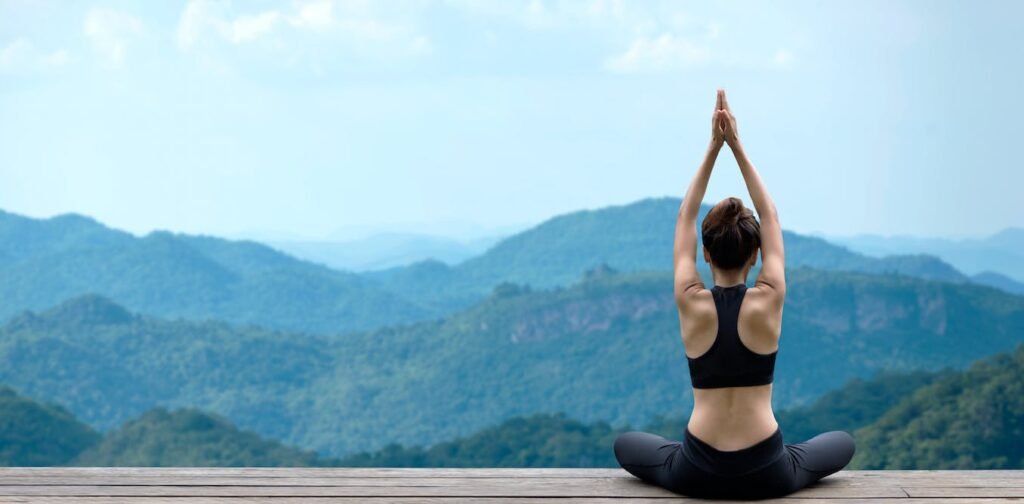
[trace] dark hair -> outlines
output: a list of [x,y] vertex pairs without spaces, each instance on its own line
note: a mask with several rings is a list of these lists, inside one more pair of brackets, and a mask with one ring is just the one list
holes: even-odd
[[744,206],[741,199],[729,196],[714,206],[705,217],[702,223],[702,244],[709,254],[713,265],[721,269],[734,269],[742,267],[760,245],[760,227],[752,211]]

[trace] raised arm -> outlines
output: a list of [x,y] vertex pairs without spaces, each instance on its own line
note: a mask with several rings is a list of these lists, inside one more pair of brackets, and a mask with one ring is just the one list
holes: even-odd
[[724,142],[723,95],[720,91],[712,119],[712,135],[703,160],[692,180],[680,206],[676,222],[674,248],[674,279],[676,300],[682,310],[685,305],[685,299],[688,295],[705,287],[696,269],[697,242],[696,221],[716,159]]
[[776,292],[780,305],[785,294],[784,255],[783,238],[776,207],[755,167],[748,157],[739,138],[735,119],[723,91],[721,91],[724,111],[724,133],[725,141],[732,150],[745,182],[754,207],[758,215],[760,226],[762,266],[754,287],[759,287]]

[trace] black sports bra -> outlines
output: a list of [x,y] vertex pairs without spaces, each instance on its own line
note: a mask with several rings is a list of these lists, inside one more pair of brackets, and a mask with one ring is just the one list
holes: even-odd
[[741,342],[737,330],[739,310],[747,288],[743,283],[734,286],[724,287],[716,285],[711,289],[715,304],[719,322],[716,337],[711,347],[697,358],[687,358],[693,388],[718,388],[762,385],[772,383],[777,350],[769,354],[760,354],[752,351]]

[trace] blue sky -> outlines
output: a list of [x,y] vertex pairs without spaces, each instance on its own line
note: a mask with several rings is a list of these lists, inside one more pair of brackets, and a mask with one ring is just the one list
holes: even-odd
[[[784,227],[802,232],[979,236],[1024,223],[1024,174],[1016,148],[1023,102],[1021,2],[857,2],[439,1],[70,2],[3,0],[0,4],[0,208],[36,217],[75,211],[137,233],[158,229],[223,235],[276,234],[312,238],[398,228],[461,236],[535,223],[558,213],[683,193],[707,143],[715,87],[727,89],[746,147],[775,198]],[[724,150],[707,193],[708,202],[733,194],[748,199],[731,154]]]

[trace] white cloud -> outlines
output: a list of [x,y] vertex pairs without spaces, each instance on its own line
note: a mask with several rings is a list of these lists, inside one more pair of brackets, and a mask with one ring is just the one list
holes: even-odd
[[289,22],[294,26],[301,29],[307,29],[317,31],[322,31],[328,29],[334,24],[333,7],[334,3],[330,0],[316,0],[304,4],[298,9],[298,13],[290,18]]
[[[435,53],[434,41],[419,29],[422,24],[434,22],[429,12],[440,6],[482,25],[505,21],[528,30],[564,31],[566,37],[591,36],[595,38],[594,48],[604,47],[604,56],[597,57],[607,71],[625,73],[670,71],[712,63],[718,66],[787,66],[793,63],[793,53],[782,49],[766,58],[762,47],[741,46],[736,36],[726,36],[726,26],[714,17],[717,9],[704,9],[672,0],[653,0],[642,2],[619,0],[298,0],[261,11],[238,11],[253,5],[227,0],[189,0],[182,12],[177,31],[178,46],[183,50],[193,50],[201,58],[217,58],[217,44],[243,45],[271,38],[272,44],[260,44],[260,49],[276,51],[288,63],[303,62],[312,65],[338,60],[341,54],[358,54],[382,60]],[[493,37],[494,30],[482,30]]]
[[29,53],[33,50],[31,45],[26,39],[17,39],[0,50],[0,67],[8,68],[19,64],[26,60]]
[[556,14],[549,11],[542,0],[530,0],[525,9],[524,15],[528,25],[538,27],[550,26],[554,24]]
[[98,8],[89,11],[85,16],[83,31],[86,37],[90,39],[94,48],[104,59],[107,63],[116,66],[122,65],[125,60],[128,46],[144,31],[143,25],[140,19],[124,12],[103,8]]
[[620,0],[591,0],[587,2],[576,0],[505,0],[499,1],[477,0],[444,0],[447,6],[460,10],[471,15],[507,19],[531,29],[552,29],[566,27],[626,23],[636,11],[627,7],[631,3]]
[[592,17],[600,17],[605,16],[614,19],[624,19],[626,14],[626,6],[624,0],[592,0],[588,5],[586,10],[588,15]]
[[[736,19],[730,15],[738,9],[671,0],[509,0],[497,1],[475,0],[443,0],[446,6],[483,21],[487,18],[513,23],[525,29],[563,32],[566,37],[593,37],[595,48],[607,47],[602,63],[605,70],[618,73],[650,73],[672,71],[706,65],[721,67],[761,68],[769,64],[784,67],[793,64],[793,54],[787,49],[765,57],[766,45],[761,42],[750,43],[751,37],[736,27],[747,28],[750,21]],[[787,33],[775,34],[768,28],[770,44],[789,45],[792,39]]]
[[68,50],[62,48],[49,52],[40,51],[27,39],[19,38],[0,48],[0,71],[7,73],[11,72],[34,71],[44,71],[64,66],[69,60]]
[[177,33],[177,43],[180,49],[189,49],[197,43],[204,29],[211,19],[209,11],[210,6],[208,2],[201,0],[188,0],[178,24]]
[[267,11],[262,13],[250,16],[243,16],[221,26],[224,38],[236,44],[253,40],[258,38],[271,32],[281,17],[280,13],[276,11]]
[[190,50],[201,44],[210,34],[233,44],[239,44],[254,41],[272,32],[282,17],[280,11],[272,10],[231,18],[226,14],[229,3],[205,0],[189,0],[184,9],[178,24],[176,36],[178,47],[183,50]]
[[69,57],[66,49],[59,49],[48,54],[42,55],[39,60],[44,66],[53,67],[62,66],[67,63]]
[[391,4],[351,0],[315,0],[293,3],[290,8],[269,10],[254,14],[233,14],[228,12],[231,4],[204,0],[190,0],[183,11],[177,27],[178,47],[183,50],[193,50],[209,41],[223,40],[235,44],[253,42],[276,32],[281,34],[274,47],[291,53],[307,55],[317,53],[319,49],[301,46],[309,41],[299,37],[303,31],[321,37],[315,43],[321,45],[332,41],[363,49],[386,48],[408,54],[426,54],[433,50],[429,39],[414,28],[418,10],[385,12]]
[[655,38],[640,37],[634,40],[628,49],[623,53],[613,57],[606,62],[606,68],[611,71],[621,73],[657,72],[674,70],[691,66],[705,62],[709,59],[709,52],[707,48],[698,46],[688,40],[671,33],[664,33]]
[[678,1],[572,0],[514,0],[498,2],[486,2],[479,0],[446,0],[447,4],[475,16],[487,16],[507,19],[529,29],[540,29],[585,31],[612,47],[619,47],[604,60],[604,69],[618,73],[661,72],[697,65],[710,61],[713,47],[721,47],[723,26],[713,19],[705,19],[680,8],[687,6]]
[[289,23],[297,29],[325,33],[330,32],[342,35],[361,42],[380,42],[405,38],[413,44],[421,36],[417,34],[408,16],[416,17],[417,12],[407,12],[404,19],[388,19],[384,12],[379,12],[374,8],[385,3],[376,4],[360,0],[314,0],[301,5],[296,14],[289,16]]

